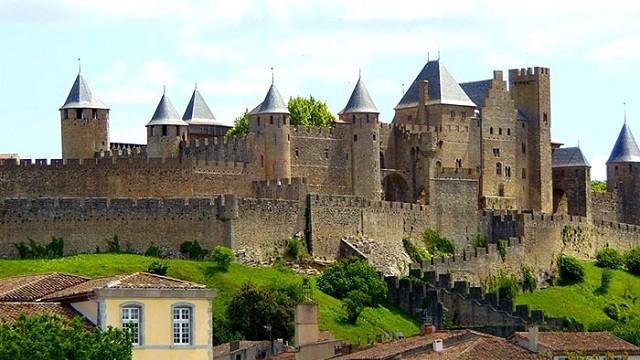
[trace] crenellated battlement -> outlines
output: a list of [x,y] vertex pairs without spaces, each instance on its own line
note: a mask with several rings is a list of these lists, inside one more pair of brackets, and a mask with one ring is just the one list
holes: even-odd
[[307,193],[307,183],[306,178],[285,178],[281,179],[258,181],[254,181],[253,184],[255,192],[257,198],[267,198],[293,200],[302,200]]
[[413,203],[394,202],[386,201],[370,201],[361,197],[344,195],[311,194],[312,205],[316,206],[331,207],[346,207],[367,208],[371,210],[377,210],[382,211],[389,210],[428,212],[428,207],[424,205]]
[[181,153],[184,158],[194,158],[200,160],[226,162],[245,162],[249,161],[249,151],[255,138],[254,133],[240,136],[221,137],[187,140],[181,143]]
[[545,67],[533,67],[535,68],[528,67],[530,68],[509,69],[509,76],[510,80],[515,81],[520,81],[531,80],[540,76],[543,75],[548,77],[550,74],[550,69]]
[[470,245],[462,249],[462,252],[450,256],[434,257],[427,261],[423,261],[419,267],[425,271],[431,271],[448,272],[455,269],[461,268],[465,268],[469,266],[481,266],[480,263],[484,263],[490,265],[500,261],[507,264],[511,260],[516,261],[520,261],[524,253],[525,241],[524,237],[511,237],[504,240],[507,241],[505,256],[503,260],[500,254],[496,243],[487,244],[487,247],[476,247]]
[[189,167],[193,164],[189,161],[182,161],[176,158],[149,158],[148,157],[104,157],[85,159],[21,159],[18,161],[15,159],[0,159],[0,167],[7,169],[27,170],[34,169],[73,169],[90,168],[107,167],[112,168],[121,167],[125,168],[140,167]]
[[296,125],[290,127],[292,137],[310,137],[314,138],[335,139],[339,139],[343,137],[342,132],[344,131],[339,128],[335,127],[322,128],[318,127],[309,127]]
[[434,172],[434,178],[441,179],[449,179],[472,180],[477,180],[479,177],[475,169],[469,168],[450,168],[442,167],[437,170],[439,171]]

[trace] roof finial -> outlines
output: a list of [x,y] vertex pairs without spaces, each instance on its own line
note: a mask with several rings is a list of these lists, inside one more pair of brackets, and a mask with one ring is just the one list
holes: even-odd
[[362,74],[362,70],[360,67],[358,70],[358,80],[361,80]]
[[195,82],[194,90],[197,90],[198,86],[198,84],[199,83]]
[[628,123],[627,122],[627,117],[626,106],[626,102],[623,102],[624,116],[624,124]]
[[427,62],[431,61],[430,60],[430,52],[427,52]]
[[402,88],[402,95],[404,95],[405,91],[405,84],[403,83],[401,84]]
[[273,86],[275,82],[275,78],[274,67],[272,67],[270,68],[272,75],[271,73],[272,77],[272,84]]
[[81,58],[79,58],[77,59],[78,63],[78,73],[80,76],[81,72]]
[[166,93],[166,85],[163,85],[163,97]]
[[437,52],[438,56],[437,59],[439,62],[440,58],[440,49],[438,46],[438,54]]

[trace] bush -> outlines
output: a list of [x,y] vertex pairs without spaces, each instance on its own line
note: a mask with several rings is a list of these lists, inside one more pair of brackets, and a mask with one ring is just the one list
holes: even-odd
[[288,257],[292,259],[297,260],[302,257],[304,257],[307,253],[301,238],[298,236],[293,236],[287,240],[287,248],[286,253]]
[[347,322],[351,324],[355,324],[360,315],[364,309],[365,305],[372,302],[368,295],[359,290],[355,290],[348,293],[346,297],[344,298],[342,306],[346,313]]
[[625,254],[624,259],[627,270],[631,273],[636,275],[640,275],[640,247],[636,247]]
[[443,236],[436,230],[432,228],[427,228],[423,235],[423,239],[425,246],[426,250],[431,254],[438,256],[450,255],[454,254],[455,250],[455,246],[452,241]]
[[217,263],[219,267],[224,268],[222,269],[227,270],[231,264],[235,259],[235,255],[231,249],[227,247],[218,245],[213,249],[211,256],[213,261]]
[[596,291],[600,294],[607,294],[609,290],[612,277],[613,273],[610,269],[606,269],[602,271],[601,276],[601,280],[600,287]]
[[183,242],[180,246],[180,252],[187,258],[193,260],[203,260],[208,253],[207,249],[202,248],[198,241],[197,240],[193,241],[187,241]]
[[521,284],[522,292],[532,292],[536,290],[537,286],[537,280],[535,276],[532,268],[522,263],[520,270],[521,270]]
[[147,271],[149,273],[164,276],[167,274],[168,270],[169,267],[167,262],[157,261],[158,260],[154,261],[148,266]]
[[367,295],[370,300],[365,306],[373,306],[385,301],[387,292],[387,287],[384,281],[378,275],[374,268],[364,260],[353,258],[342,259],[327,267],[317,281],[317,285],[320,290],[339,299],[343,299],[352,291],[358,290]]
[[576,258],[564,256],[560,256],[557,262],[560,278],[561,284],[573,284],[582,282],[584,280],[585,272],[583,267]]
[[505,261],[507,253],[508,242],[505,240],[498,240],[497,244],[497,248],[498,252],[500,255],[503,262]]
[[145,249],[144,256],[151,257],[161,258],[162,256],[161,250],[159,246],[156,245],[152,242],[146,250]]
[[481,247],[486,248],[488,243],[487,237],[482,234],[477,234],[475,238],[472,243],[472,246],[477,247]]
[[620,269],[624,264],[624,259],[620,253],[616,249],[610,248],[604,248],[597,253],[596,257],[596,261],[595,265],[599,267],[613,269]]
[[500,269],[497,274],[493,274],[486,278],[483,284],[485,293],[498,293],[500,297],[515,299],[516,295],[518,294],[519,282],[515,275],[503,269]]
[[69,359],[84,360],[130,360],[132,356],[131,337],[127,331],[110,327],[103,331],[87,328],[83,319],[79,316],[72,320],[50,315],[39,315],[27,317],[22,315],[14,322],[0,322],[0,359],[31,360],[43,359],[54,360],[65,360]]
[[429,261],[432,257],[426,249],[420,247],[416,247],[410,239],[404,238],[403,241],[403,246],[408,255],[410,256],[413,262],[420,263],[423,261]]
[[107,252],[112,253],[121,253],[121,248],[118,236],[114,235],[112,240],[108,240],[107,243]]
[[64,248],[64,242],[63,238],[52,237],[52,241],[44,246],[37,243],[33,239],[28,239],[28,244],[23,243],[25,242],[15,243],[14,245],[19,254],[19,257],[25,259],[59,258],[63,256]]

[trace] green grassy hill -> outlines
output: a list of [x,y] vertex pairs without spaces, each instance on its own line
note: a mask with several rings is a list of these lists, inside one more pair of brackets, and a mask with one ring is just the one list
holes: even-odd
[[[236,289],[246,282],[251,281],[256,284],[264,284],[301,281],[301,276],[271,268],[261,268],[232,264],[228,272],[224,272],[213,263],[204,261],[200,262],[184,260],[168,260],[169,266],[168,276],[201,283],[220,291],[214,300],[214,314],[224,312],[227,304]],[[407,336],[419,333],[419,325],[406,314],[396,309],[382,307],[366,308],[355,325],[351,325],[341,320],[343,314],[341,301],[314,288],[314,295],[319,305],[320,330],[329,330],[337,337],[355,342],[359,339],[366,342],[367,336],[401,331]],[[0,260],[0,278],[16,275],[57,271],[93,277],[105,276],[128,272],[145,271],[150,263],[156,259],[137,255],[119,254],[88,254],[48,260]]]
[[[585,270],[585,279],[583,283],[565,286],[556,286],[526,294],[519,295],[516,300],[516,304],[528,304],[531,309],[543,309],[548,316],[572,318],[583,324],[589,329],[596,330],[603,329],[612,330],[618,335],[636,343],[640,342],[640,317],[640,277],[621,270],[613,270],[613,275],[608,293],[603,295],[599,290],[601,282],[601,275],[603,270],[590,262],[582,262]],[[605,314],[604,309],[609,304],[623,305],[629,308],[625,311],[633,320],[623,323],[612,320]],[[625,332],[632,330],[636,328],[635,336],[625,335]]]

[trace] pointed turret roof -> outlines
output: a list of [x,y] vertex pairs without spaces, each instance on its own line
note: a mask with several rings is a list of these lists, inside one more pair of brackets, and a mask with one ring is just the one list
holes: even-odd
[[607,163],[613,163],[640,162],[640,151],[632,133],[625,121],[617,139]]
[[146,126],[157,125],[169,125],[188,126],[188,123],[187,123],[181,119],[175,108],[164,92],[157,106],[152,118]]
[[552,157],[552,167],[556,168],[563,167],[590,167],[590,165],[579,147],[562,147],[553,150]]
[[340,111],[339,114],[352,113],[379,113],[379,112],[371,98],[367,89],[362,80],[361,76],[359,76],[358,80],[346,105],[343,110]]
[[182,118],[185,121],[190,124],[199,125],[217,125],[216,119],[211,110],[205,101],[198,89],[196,88],[193,93]]
[[476,105],[463,90],[454,78],[440,62],[438,59],[433,61],[428,61],[413,82],[396,107],[396,109],[408,107],[414,107],[418,105],[419,95],[419,87],[423,80],[428,81],[428,99],[427,104],[443,104],[469,106],[476,107]]
[[253,114],[284,113],[289,114],[288,108],[286,104],[283,100],[272,79],[272,83],[262,103],[261,103],[255,108],[250,112]]
[[101,101],[94,97],[88,85],[81,74],[79,72],[64,104],[60,109],[84,108],[99,109],[108,109],[108,107]]

